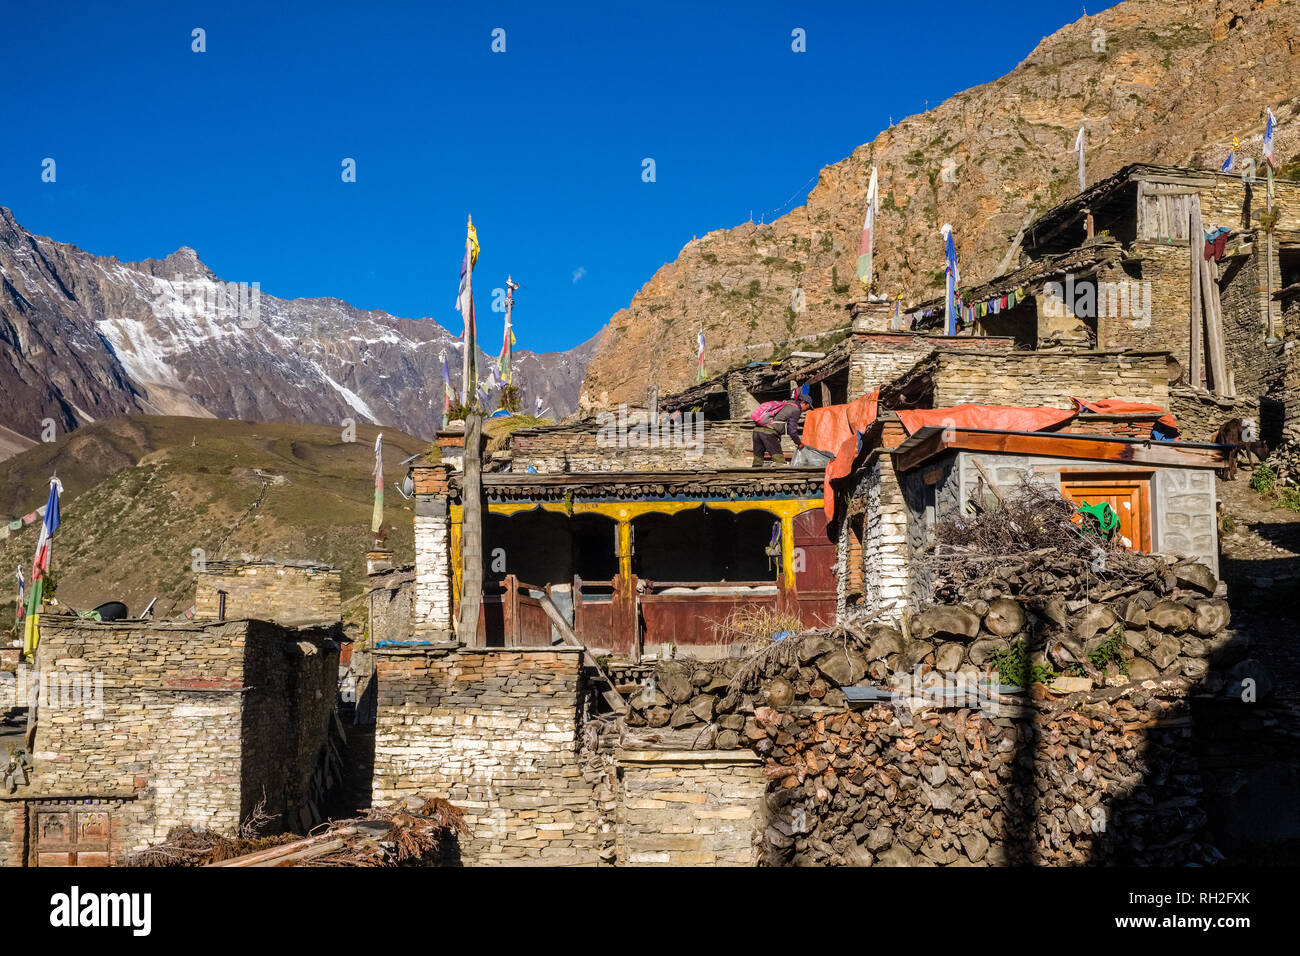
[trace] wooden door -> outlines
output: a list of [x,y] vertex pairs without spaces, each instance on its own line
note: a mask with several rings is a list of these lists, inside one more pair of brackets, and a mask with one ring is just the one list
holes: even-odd
[[1119,533],[1126,548],[1146,552],[1151,550],[1150,478],[1083,477],[1062,475],[1061,491],[1063,495],[1078,504],[1093,504],[1108,503],[1120,517]]
[[827,521],[821,507],[796,516],[793,521],[793,534],[795,581],[795,607],[805,625],[811,627],[832,625],[835,620],[837,582],[834,567],[837,547],[827,534]]

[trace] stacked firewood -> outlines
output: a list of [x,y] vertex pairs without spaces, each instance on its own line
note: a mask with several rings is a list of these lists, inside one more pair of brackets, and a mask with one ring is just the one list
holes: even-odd
[[1059,702],[1034,702],[1022,715],[993,717],[966,709],[902,714],[885,705],[839,714],[794,714],[760,706],[744,730],[752,746],[766,757],[768,823],[758,836],[762,860],[769,865],[1072,865],[1085,864],[1178,865],[1213,862],[1219,857],[1205,836],[1206,817],[1199,800],[1201,786],[1179,702],[1159,699],[1134,689],[1130,695],[1065,707]]
[[1190,730],[1188,695],[1208,690],[1237,695],[1254,662],[1239,659],[1219,583],[1203,565],[1119,558],[1096,567],[1072,553],[1045,551],[949,574],[940,602],[893,624],[870,618],[784,638],[735,661],[660,661],[643,690],[630,696],[621,746],[665,749],[750,748],[765,760],[768,820],[756,835],[763,861],[772,865],[910,865],[1103,864],[1172,865],[1214,862]]
[[854,683],[865,675],[864,668],[846,664],[845,650],[851,645],[854,658],[860,658],[860,639],[843,632],[838,640],[815,632],[789,637],[750,658],[719,661],[671,660],[658,662],[651,678],[635,693],[630,694],[621,746],[661,749],[736,749],[747,746],[743,734],[746,718],[761,704],[787,708],[798,699],[820,706],[840,708],[847,702],[840,685]]

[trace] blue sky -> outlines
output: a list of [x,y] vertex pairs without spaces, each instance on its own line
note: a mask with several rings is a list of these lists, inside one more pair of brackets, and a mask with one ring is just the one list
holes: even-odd
[[[277,297],[327,296],[409,317],[430,317],[459,333],[459,315],[453,310],[466,214],[473,213],[483,248],[474,279],[483,341],[491,351],[500,338],[501,316],[490,310],[490,290],[510,273],[525,286],[516,296],[519,348],[566,349],[592,336],[691,237],[800,205],[820,167],[843,158],[889,123],[1009,71],[1046,35],[1085,12],[1079,0],[929,4],[818,3],[672,4],[403,4],[318,2],[281,10],[268,3],[97,3],[10,4],[0,38],[6,98],[0,133],[0,199],[29,230],[124,260],[161,257],[187,244],[224,280],[253,282]],[[57,161],[57,182],[40,181],[44,158]],[[356,159],[357,182],[341,181],[343,159]],[[191,51],[193,28],[206,30],[206,53]],[[793,29],[805,30],[807,52],[791,51]],[[493,29],[505,29],[505,53],[491,52]],[[655,160],[656,182],[642,182],[642,160]]]

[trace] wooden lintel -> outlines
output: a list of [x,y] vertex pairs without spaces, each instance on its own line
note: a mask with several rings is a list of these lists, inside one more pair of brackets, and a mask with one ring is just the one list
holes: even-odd
[[1110,463],[1211,468],[1222,467],[1226,461],[1225,451],[1219,446],[1192,445],[1176,442],[1132,442],[1089,438],[1072,434],[957,431],[945,441],[945,431],[938,431],[896,457],[899,471],[909,471],[941,450],[985,452],[1087,460]]

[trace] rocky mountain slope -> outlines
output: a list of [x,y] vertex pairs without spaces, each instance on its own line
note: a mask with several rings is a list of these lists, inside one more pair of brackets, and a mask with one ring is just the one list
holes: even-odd
[[[460,365],[452,334],[430,319],[412,320],[355,308],[335,298],[281,299],[222,282],[200,260],[195,250],[184,247],[162,260],[124,263],[26,232],[7,208],[0,207],[0,424],[23,439],[41,439],[48,418],[60,434],[106,416],[136,412],[235,419],[332,424],[347,419],[389,425],[429,437],[437,426],[444,398],[439,352],[447,351],[454,384],[459,384]],[[572,411],[594,340],[564,353],[517,352],[518,376],[529,411],[537,396],[559,415]],[[0,439],[0,455],[15,444]]]
[[[358,425],[354,441],[345,441],[341,428],[175,417],[121,416],[86,425],[52,443],[41,443],[0,463],[0,504],[5,520],[29,512],[47,500],[49,475],[57,473],[64,485],[61,525],[55,540],[54,573],[59,601],[83,610],[108,600],[123,600],[136,613],[156,596],[158,617],[166,619],[181,613],[193,602],[195,548],[209,559],[248,556],[322,561],[342,568],[345,599],[359,593],[364,579],[364,556],[372,541],[374,427]],[[387,542],[399,554],[411,554],[413,512],[392,484],[406,474],[400,461],[429,447],[427,442],[387,427],[384,431],[385,523],[392,526]],[[0,540],[0,567],[9,568],[0,598],[0,631],[12,623],[13,569],[22,565],[28,577],[40,525],[36,523]]]
[[[772,356],[774,347],[739,348],[845,327],[847,302],[864,297],[854,273],[870,167],[878,166],[881,205],[876,248],[877,292],[916,301],[941,291],[943,275],[942,223],[953,223],[964,285],[996,275],[1017,233],[1032,217],[1077,191],[1076,132],[1085,127],[1089,183],[1137,160],[1218,168],[1233,135],[1241,136],[1247,154],[1259,158],[1265,106],[1271,106],[1279,121],[1278,162],[1292,164],[1300,153],[1300,4],[1273,0],[1217,0],[1185,4],[1165,0],[1128,0],[1109,10],[1078,20],[1046,38],[1009,75],[954,96],[928,112],[906,118],[822,172],[805,205],[771,223],[720,230],[688,243],[676,260],[663,266],[604,330],[584,383],[584,395],[595,404],[642,400],[649,382],[670,391],[694,380],[696,330],[704,327],[709,371]],[[807,310],[793,308],[800,288]]]

